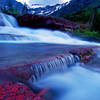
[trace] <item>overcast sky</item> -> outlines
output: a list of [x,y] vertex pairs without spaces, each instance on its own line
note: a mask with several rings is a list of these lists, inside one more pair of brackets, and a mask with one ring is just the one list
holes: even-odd
[[37,4],[49,5],[53,5],[59,3],[63,3],[71,0],[17,0],[15,1],[19,1],[23,3],[26,2],[28,5]]

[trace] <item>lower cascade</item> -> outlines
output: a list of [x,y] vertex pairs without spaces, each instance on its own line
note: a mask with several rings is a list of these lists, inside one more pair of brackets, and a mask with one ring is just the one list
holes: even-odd
[[53,73],[62,72],[66,71],[68,68],[69,67],[76,64],[76,63],[80,61],[80,58],[78,56],[72,55],[71,54],[69,55],[58,57],[57,57],[54,59],[44,62],[43,62],[39,64],[35,64],[31,65],[30,69],[32,69],[30,70],[34,72],[32,76],[29,80],[31,83],[35,82],[37,80],[43,75],[44,77],[44,75]]
[[[34,84],[39,87],[44,88],[50,88],[53,93],[54,93],[51,98],[53,98],[50,100],[100,100],[100,73],[95,72],[82,67],[80,64],[80,56],[71,54],[72,53],[70,53],[63,55],[59,56],[55,56],[53,59],[49,59],[45,61],[41,61],[41,62],[29,65],[26,66],[29,67],[29,71],[33,73],[27,81],[28,82],[32,85],[34,86]],[[84,47],[85,46],[100,46],[100,43],[91,42],[80,40],[76,38],[72,38],[67,32],[55,31],[50,30],[46,29],[33,29],[24,27],[19,27],[17,22],[15,18],[12,16],[5,14],[1,14],[0,12],[0,18],[2,18],[2,22],[0,19],[0,44],[6,44],[8,47],[8,44],[23,44],[42,43],[54,44],[63,45],[80,45]],[[98,58],[100,58],[100,49],[96,50]],[[2,63],[2,58],[0,58],[1,60]]]
[[43,79],[36,83],[39,86],[43,88],[47,88],[49,87],[55,94],[53,96],[54,99],[51,100],[68,100],[66,99],[71,100],[99,100],[100,98],[99,92],[100,90],[100,73],[90,71],[90,70],[83,68],[79,65],[74,65],[76,66],[70,67],[67,71],[67,72],[60,74],[53,75],[49,77]]

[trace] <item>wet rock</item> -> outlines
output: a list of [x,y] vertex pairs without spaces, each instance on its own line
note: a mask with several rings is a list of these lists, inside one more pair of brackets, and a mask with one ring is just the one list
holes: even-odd
[[90,48],[92,47],[88,48],[80,48],[71,50],[70,53],[75,54],[73,55],[78,55],[80,57],[81,61],[81,62],[86,63],[90,61],[92,56],[96,55],[95,54],[93,50],[95,48]]
[[96,56],[91,56],[91,59],[86,63],[79,65],[81,66],[88,69],[89,70],[93,71],[98,72],[100,73],[100,58],[99,57],[95,55]]

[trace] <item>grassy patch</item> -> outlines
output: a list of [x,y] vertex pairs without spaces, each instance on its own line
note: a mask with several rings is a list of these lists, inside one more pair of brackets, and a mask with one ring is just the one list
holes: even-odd
[[92,31],[89,29],[84,29],[81,28],[77,29],[73,32],[77,35],[81,35],[85,36],[94,37],[98,39],[100,39],[100,33],[96,31]]

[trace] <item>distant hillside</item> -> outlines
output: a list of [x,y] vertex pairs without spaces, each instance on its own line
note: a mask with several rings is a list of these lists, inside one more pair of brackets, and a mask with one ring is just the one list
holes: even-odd
[[65,6],[62,8],[51,14],[53,16],[64,16],[62,15],[67,14],[74,13],[87,8],[90,7],[95,8],[93,7],[98,7],[100,4],[100,0],[71,0],[69,4],[66,6]]
[[32,7],[28,10],[33,14],[42,15],[46,15],[47,16],[55,12],[68,4],[68,2],[65,2],[67,3],[52,5],[54,6],[49,5],[45,6],[41,5],[32,5]]
[[84,36],[95,37],[96,39],[100,39],[100,0],[71,0],[69,4],[66,6],[65,6],[57,11],[51,14],[52,16],[59,17],[75,22],[79,23],[81,24],[85,24],[89,26],[88,28],[85,28],[84,25],[81,25],[83,26],[79,28],[74,31],[75,34]]
[[0,9],[3,10],[10,10],[8,9],[12,10],[10,9],[15,9],[20,13],[22,13],[24,7],[25,9],[25,7],[22,3],[18,2],[15,0],[0,0]]

